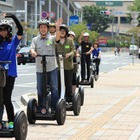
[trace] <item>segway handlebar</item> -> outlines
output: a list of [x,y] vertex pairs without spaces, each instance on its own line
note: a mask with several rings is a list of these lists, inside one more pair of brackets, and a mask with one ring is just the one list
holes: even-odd
[[10,61],[0,61],[0,64],[10,64],[12,62]]
[[54,57],[56,55],[37,55],[37,57]]

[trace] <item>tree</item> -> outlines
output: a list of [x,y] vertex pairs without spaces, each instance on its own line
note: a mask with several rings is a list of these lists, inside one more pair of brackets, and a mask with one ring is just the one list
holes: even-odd
[[91,25],[91,30],[93,30],[100,33],[106,30],[109,26],[108,24],[111,23],[112,19],[113,20],[112,16],[109,16],[101,14],[100,15],[101,11],[106,11],[108,10],[104,7],[99,7],[92,5],[90,6],[84,6],[83,9],[83,20],[84,20],[89,24]]
[[87,27],[86,23],[80,23],[78,24],[73,24],[73,25],[69,27],[69,30],[73,31],[74,33],[75,31],[76,36],[75,41],[78,42],[78,39],[82,32],[88,32],[90,36],[89,40],[92,42],[95,42],[93,41],[97,40],[99,34],[97,32],[88,30]]
[[[128,9],[131,11],[135,11],[139,12],[140,10],[140,4],[139,0],[135,0],[133,3],[133,5],[128,6]],[[130,13],[128,19],[130,22],[132,20],[131,15]],[[140,22],[140,14],[138,18],[139,24]]]

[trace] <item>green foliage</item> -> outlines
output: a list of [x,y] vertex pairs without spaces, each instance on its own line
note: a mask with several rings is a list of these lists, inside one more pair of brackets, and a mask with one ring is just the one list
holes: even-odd
[[114,47],[115,45],[115,44],[114,40],[108,40],[107,42],[107,46],[110,47]]
[[83,9],[83,20],[84,20],[89,24],[91,24],[91,30],[93,30],[100,33],[106,30],[109,26],[108,24],[112,21],[112,17],[107,16],[99,14],[101,13],[99,12],[104,10],[104,11],[108,10],[104,7],[99,7],[92,5],[90,6],[84,6]]
[[[135,11],[139,12],[140,10],[140,0],[136,0],[132,3],[134,4],[130,6],[128,6],[128,10],[133,11]],[[129,21],[132,19],[130,14],[128,14],[129,18],[128,16]],[[138,18],[137,18],[140,24],[140,14]]]
[[80,23],[78,24],[73,24],[73,25],[69,27],[69,30],[73,31],[73,33],[74,31],[76,35],[75,40],[77,42],[78,42],[78,38],[79,38],[82,32],[88,32],[90,36],[89,40],[92,42],[95,42],[93,41],[97,40],[99,34],[97,32],[88,30],[86,24],[87,23]]

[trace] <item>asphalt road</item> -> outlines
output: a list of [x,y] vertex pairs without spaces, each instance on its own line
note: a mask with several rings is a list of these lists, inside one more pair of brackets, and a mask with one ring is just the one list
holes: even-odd
[[[18,65],[18,78],[17,76],[14,90],[13,95],[13,100],[17,100],[20,99],[20,96],[27,93],[36,93],[36,81],[35,68],[35,64],[33,63],[29,63],[25,65]],[[102,52],[102,56],[100,68],[100,72],[109,72],[114,70],[120,67],[130,64],[135,63],[139,61],[140,61],[138,58],[128,55],[128,53],[120,53],[120,55],[116,55],[116,57],[113,52]]]

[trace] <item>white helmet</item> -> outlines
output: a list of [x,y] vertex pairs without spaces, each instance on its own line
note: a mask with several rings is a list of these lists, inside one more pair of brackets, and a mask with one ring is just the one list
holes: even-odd
[[45,19],[42,19],[38,21],[38,27],[40,27],[40,25],[46,25],[48,28],[50,23],[49,21]]
[[89,37],[89,33],[85,32],[83,35],[84,37],[87,36]]
[[73,35],[75,38],[75,33],[73,31],[69,31],[68,33],[69,35]]
[[10,21],[6,20],[1,20],[0,23],[0,27],[1,29],[5,27],[6,29],[7,27],[8,32],[11,32],[12,30],[12,23]]

